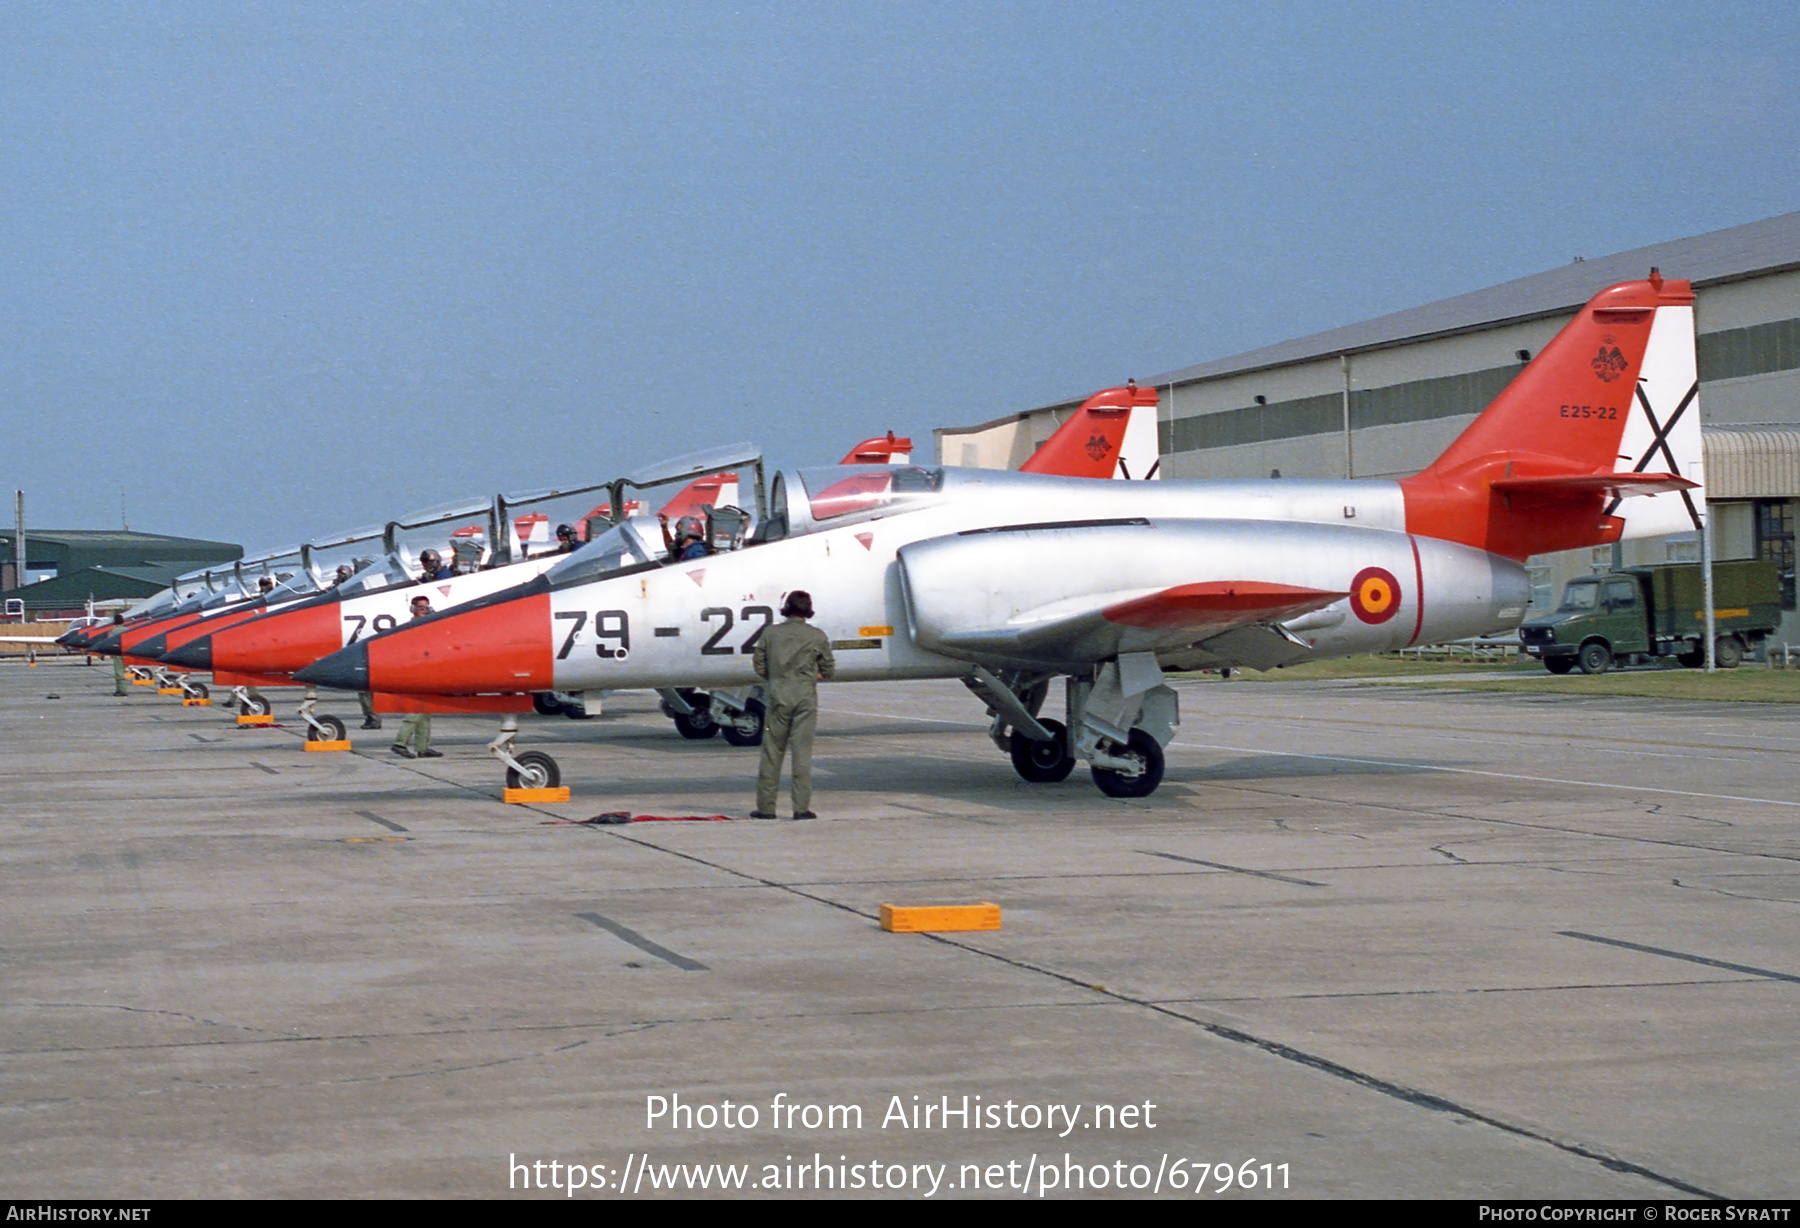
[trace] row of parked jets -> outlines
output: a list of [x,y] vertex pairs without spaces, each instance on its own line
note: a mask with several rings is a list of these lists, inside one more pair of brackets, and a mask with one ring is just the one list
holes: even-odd
[[[489,746],[513,788],[556,787],[561,767],[546,753],[517,747],[519,713],[586,716],[606,691],[653,689],[682,736],[759,744],[764,703],[751,653],[790,590],[808,590],[838,658],[837,681],[960,678],[987,709],[992,740],[1027,782],[1061,782],[1083,761],[1103,794],[1139,798],[1155,791],[1181,713],[1167,671],[1255,669],[1512,631],[1526,612],[1528,556],[1697,528],[1704,502],[1691,285],[1652,274],[1599,292],[1424,472],[1398,479],[1161,480],[1154,392],[1131,384],[1096,393],[1016,471],[919,464],[892,434],[860,444],[837,465],[765,473],[760,451],[743,445],[680,458],[611,481],[443,508],[239,563],[228,578],[197,574],[142,604],[122,624],[71,631],[66,647],[111,654],[189,695],[229,686],[241,712],[268,712],[264,688],[304,687],[300,710],[314,740],[343,739],[343,722],[315,710],[320,689],[369,693],[377,712],[497,713],[502,729]],[[535,547],[520,506],[605,489],[575,548]],[[443,553],[464,560],[453,574],[424,576],[408,537],[484,513],[487,524],[451,532]],[[327,580],[318,560],[380,540],[377,557]],[[289,575],[257,592],[251,576],[278,573],[285,557]],[[1056,681],[1063,683],[1058,718],[1044,714]],[[410,616],[421,594],[432,612]]]

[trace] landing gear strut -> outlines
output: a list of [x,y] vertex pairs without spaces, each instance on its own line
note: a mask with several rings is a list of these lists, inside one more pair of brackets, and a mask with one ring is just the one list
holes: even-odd
[[712,693],[690,688],[665,688],[658,691],[661,711],[672,720],[681,736],[691,740],[706,740],[720,733],[731,746],[742,747],[760,746],[763,734],[765,704],[761,686],[743,691],[721,691]]
[[347,730],[342,720],[332,715],[317,715],[315,711],[318,700],[316,689],[309,687],[297,710],[307,727],[306,742],[333,742],[347,740]]
[[1162,672],[1152,653],[1135,653],[1104,663],[1092,679],[1073,677],[1066,679],[1067,723],[1037,716],[1050,680],[1047,676],[1007,670],[998,675],[978,666],[962,681],[987,703],[992,722],[989,736],[1009,755],[1020,778],[1033,783],[1057,783],[1069,777],[1078,759],[1088,762],[1095,785],[1105,795],[1124,799],[1150,796],[1161,784],[1165,765],[1164,749],[1179,721],[1177,696],[1162,680]]
[[486,748],[506,766],[506,784],[508,788],[556,788],[560,783],[560,768],[552,756],[540,751],[529,751],[515,754],[514,744],[519,727],[516,714],[507,713],[503,717],[500,733]]

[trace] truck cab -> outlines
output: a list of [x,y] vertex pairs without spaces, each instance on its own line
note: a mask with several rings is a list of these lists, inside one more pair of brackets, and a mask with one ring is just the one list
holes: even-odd
[[1526,621],[1519,630],[1523,652],[1539,657],[1552,673],[1565,674],[1578,665],[1585,674],[1603,673],[1617,659],[1650,651],[1646,598],[1637,577],[1628,573],[1612,573],[1571,581],[1565,588],[1562,601],[1554,612]]
[[[1697,564],[1672,564],[1624,570],[1570,581],[1556,611],[1527,620],[1520,628],[1521,651],[1541,660],[1552,673],[1563,674],[1578,666],[1584,673],[1597,674],[1634,657],[1674,657],[1683,667],[1698,668],[1705,662],[1704,579]],[[1761,560],[1714,563],[1715,662],[1722,668],[1734,668],[1774,630],[1781,618],[1779,577],[1772,562]]]

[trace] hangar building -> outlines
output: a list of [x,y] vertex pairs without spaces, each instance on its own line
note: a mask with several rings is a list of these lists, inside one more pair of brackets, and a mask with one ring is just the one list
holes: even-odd
[[121,530],[26,530],[26,584],[19,584],[14,532],[0,533],[0,598],[21,600],[29,613],[79,610],[91,596],[97,602],[143,599],[168,586],[178,576],[212,564],[228,563],[242,557],[243,548],[237,544]]
[[[1158,387],[1162,475],[1171,478],[1325,477],[1398,478],[1418,472],[1432,462],[1594,293],[1613,283],[1645,277],[1651,268],[1693,281],[1705,464],[1717,559],[1771,557],[1782,567],[1786,618],[1776,640],[1800,644],[1794,585],[1796,500],[1800,500],[1800,211],[1749,224],[1572,264],[1475,292],[1139,380]],[[934,431],[940,463],[1015,468],[1081,403],[1083,395],[974,426]],[[1553,605],[1567,579],[1612,567],[1699,559],[1696,533],[1532,558],[1533,606]]]

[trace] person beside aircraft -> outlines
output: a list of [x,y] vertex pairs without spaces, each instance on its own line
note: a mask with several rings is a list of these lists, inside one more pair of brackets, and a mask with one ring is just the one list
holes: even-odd
[[[391,750],[394,754],[403,758],[441,758],[443,753],[430,749],[432,715],[427,712],[414,712],[405,717]],[[412,598],[410,605],[411,618],[415,620],[429,615],[432,611],[429,599],[421,594]],[[370,719],[375,719],[375,727],[380,728],[380,721],[373,716],[372,702],[368,710]],[[365,728],[370,727],[365,720]]]
[[[129,694],[129,690],[126,684],[126,668],[124,654],[113,654],[113,677],[115,689],[114,696],[125,696]],[[124,622],[123,613],[114,613],[112,621],[114,627],[122,626]]]
[[768,628],[758,639],[753,656],[753,671],[768,682],[768,700],[758,778],[756,808],[749,816],[754,819],[775,819],[783,757],[791,751],[791,795],[796,821],[817,818],[811,807],[811,755],[818,710],[817,683],[835,677],[836,665],[827,634],[806,622],[815,614],[809,592],[794,589],[781,606],[783,621]]

